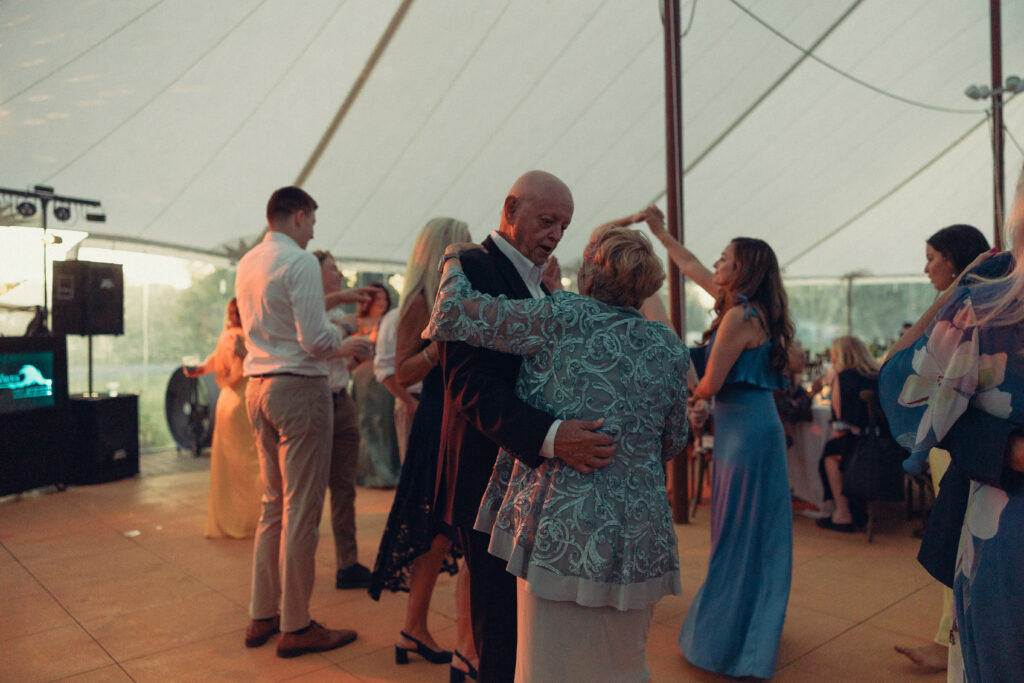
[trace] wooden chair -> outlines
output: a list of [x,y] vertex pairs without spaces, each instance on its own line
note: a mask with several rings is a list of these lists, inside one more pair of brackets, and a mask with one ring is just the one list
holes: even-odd
[[[919,507],[924,511],[924,498],[925,494],[924,483],[927,482],[927,489],[931,491],[930,475],[925,474],[923,478],[919,475],[914,476],[904,474],[904,482],[908,519],[913,515],[913,501],[912,490],[913,486],[918,486]],[[888,430],[884,414],[881,409],[876,393],[870,390],[862,390],[859,394],[860,399],[864,401],[867,405],[869,420],[872,424],[879,423],[884,429]],[[873,540],[878,500],[866,500],[867,522],[866,528],[867,540],[870,544]],[[934,491],[930,495],[934,500]]]
[[702,495],[705,478],[710,476],[713,450],[712,441],[713,437],[705,432],[705,425],[698,426],[691,426],[691,431],[693,435],[692,454],[690,461],[690,480],[693,484],[691,499],[691,518],[695,517],[698,506],[702,499]]

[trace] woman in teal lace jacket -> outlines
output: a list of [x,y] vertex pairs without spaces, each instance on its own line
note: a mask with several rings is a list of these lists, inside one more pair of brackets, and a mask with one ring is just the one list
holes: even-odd
[[[516,679],[534,681],[594,680],[647,681],[646,640],[655,603],[666,594],[681,594],[677,542],[667,498],[663,464],[683,449],[686,435],[686,375],[689,352],[667,325],[646,321],[636,308],[661,285],[665,273],[646,236],[626,228],[602,225],[590,238],[579,274],[579,295],[561,290],[544,299],[510,300],[473,291],[456,258],[447,261],[430,325],[423,335],[438,340],[459,341],[525,357],[515,389],[523,400],[562,419],[606,419],[601,430],[615,435],[617,450],[608,466],[582,474],[556,458],[532,470],[503,449],[499,455],[475,525],[492,536],[489,552],[508,561],[508,571],[518,577],[518,638]],[[474,245],[451,245],[445,255],[454,257]]]

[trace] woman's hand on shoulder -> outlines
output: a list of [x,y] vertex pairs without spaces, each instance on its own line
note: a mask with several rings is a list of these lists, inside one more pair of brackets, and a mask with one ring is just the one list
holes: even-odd
[[486,253],[486,249],[480,244],[470,242],[451,243],[445,248],[444,257],[459,258],[464,254],[470,251],[480,250]]

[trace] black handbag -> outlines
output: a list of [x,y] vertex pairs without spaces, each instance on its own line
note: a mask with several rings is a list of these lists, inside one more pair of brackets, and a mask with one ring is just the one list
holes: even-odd
[[868,404],[869,425],[857,439],[843,473],[843,493],[848,497],[879,501],[901,501],[905,500],[903,462],[908,454],[892,437],[874,392],[865,392],[872,395],[865,399]]

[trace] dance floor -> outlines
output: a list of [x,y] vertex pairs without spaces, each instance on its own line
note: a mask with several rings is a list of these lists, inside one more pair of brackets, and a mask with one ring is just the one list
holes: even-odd
[[[274,642],[257,649],[245,649],[251,542],[202,538],[208,480],[207,458],[196,461],[172,452],[141,456],[142,476],[112,483],[71,488],[63,492],[46,489],[0,500],[0,681],[66,681],[445,681],[448,668],[412,657],[409,665],[395,665],[393,643],[403,622],[406,595],[387,595],[375,603],[363,591],[335,591],[332,541],[327,514],[322,522],[317,575],[311,610],[314,618],[330,626],[358,629],[358,641],[339,650],[284,660],[275,657]],[[925,644],[934,633],[941,592],[913,559],[919,542],[910,533],[921,521],[906,522],[898,506],[886,507],[873,544],[863,534],[847,535],[818,529],[810,518],[796,515],[793,584],[776,676],[778,681],[856,681],[943,680],[943,674],[923,675],[892,649],[893,644]],[[692,524],[677,527],[683,580],[683,596],[663,599],[657,606],[647,654],[653,681],[726,681],[686,664],[675,643],[681,621],[706,572],[709,549],[709,511],[702,506]],[[371,566],[394,492],[359,488],[357,506],[361,562]],[[438,642],[451,646],[454,640],[454,579],[443,575],[433,597],[430,626]]]

